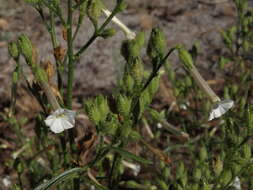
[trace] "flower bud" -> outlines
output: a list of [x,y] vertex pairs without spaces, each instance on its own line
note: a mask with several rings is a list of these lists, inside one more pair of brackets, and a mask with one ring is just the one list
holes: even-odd
[[148,87],[149,92],[151,96],[155,96],[154,95],[157,91],[159,89],[160,77],[161,76],[156,76],[158,77],[154,77],[150,83],[150,85]]
[[138,84],[142,82],[143,78],[143,74],[144,72],[142,60],[138,57],[137,56],[134,60],[133,58],[133,62],[130,67],[132,76],[134,79]]
[[158,28],[153,28],[151,34],[148,44],[147,53],[150,58],[154,61],[158,59],[163,59],[165,53],[166,47],[166,41],[164,33]]
[[127,40],[123,42],[121,48],[121,54],[123,55],[127,62],[128,62],[134,58],[137,58],[135,57],[139,56],[140,52],[140,46],[139,48],[138,43],[135,42],[135,40]]
[[200,180],[202,176],[201,170],[198,168],[196,168],[195,170],[194,168],[193,175],[194,180],[199,181],[200,181]]
[[117,11],[120,12],[124,11],[127,7],[127,4],[123,1],[125,0],[117,0]]
[[160,179],[155,180],[157,181],[158,185],[160,190],[168,190],[168,186],[167,183]]
[[134,87],[134,80],[131,75],[125,75],[123,79],[125,88],[127,92],[132,92]]
[[136,182],[132,180],[130,180],[126,182],[125,187],[132,189],[139,189],[144,187],[140,184],[139,184]]
[[244,158],[249,159],[251,158],[251,148],[249,144],[246,144],[243,146],[243,150]]
[[176,178],[180,178],[184,175],[185,171],[185,167],[183,162],[179,162],[179,164],[176,169]]
[[220,156],[218,156],[213,162],[213,170],[216,176],[218,177],[221,173],[223,169],[223,163]]
[[87,6],[87,13],[89,17],[93,23],[94,24],[96,25],[98,17],[100,17],[103,6],[102,2],[99,0],[89,0]]
[[105,39],[113,36],[116,32],[116,30],[112,28],[107,28],[109,29],[105,29],[100,35],[101,37],[105,38]]
[[144,32],[140,32],[136,35],[135,40],[136,42],[139,47],[139,48],[143,47],[143,46],[145,43],[145,36]]
[[24,165],[20,159],[18,158],[16,158],[14,162],[14,167],[18,174],[22,174],[24,170]]
[[228,168],[227,170],[223,170],[222,175],[221,173],[220,181],[223,186],[229,185],[227,184],[231,181],[232,177],[232,173]]
[[48,81],[47,74],[44,69],[38,67],[35,71],[35,77],[38,82],[47,83]]
[[19,47],[21,52],[24,56],[28,64],[31,65],[32,63],[33,51],[33,47],[31,42],[27,36],[25,35],[21,35],[18,40]]
[[17,59],[18,58],[20,53],[19,54],[19,50],[17,44],[15,42],[11,42],[8,44],[8,48],[9,54],[12,58]]
[[128,97],[121,95],[120,94],[117,100],[117,106],[119,113],[123,115],[124,117],[128,117],[130,113],[131,109],[131,99],[128,98]]
[[205,147],[201,147],[200,150],[199,155],[200,161],[204,161],[208,158],[208,154],[206,148]]
[[179,57],[182,63],[183,63],[186,68],[190,70],[193,66],[194,65],[192,57],[190,53],[182,47],[180,47],[178,48],[179,56]]
[[16,71],[15,70],[12,74],[12,80],[13,84],[17,84],[18,80],[18,72]]

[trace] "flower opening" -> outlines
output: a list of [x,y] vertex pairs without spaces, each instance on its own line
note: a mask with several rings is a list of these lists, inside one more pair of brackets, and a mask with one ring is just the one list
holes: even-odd
[[50,127],[50,130],[55,133],[60,133],[67,129],[73,128],[75,124],[75,120],[76,112],[71,110],[60,108],[59,108],[45,119],[45,122],[48,127]]

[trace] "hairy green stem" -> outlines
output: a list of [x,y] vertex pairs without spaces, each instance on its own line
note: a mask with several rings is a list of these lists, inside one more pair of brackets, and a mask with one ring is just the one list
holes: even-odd
[[93,36],[89,39],[87,43],[83,45],[79,51],[75,54],[75,58],[78,59],[83,52],[94,42],[97,37],[99,37],[100,34],[110,22],[113,18],[117,12],[117,11],[114,10],[112,13],[106,20],[98,30],[94,32]]
[[[50,12],[50,29],[49,31],[51,38],[53,49],[57,48],[59,44],[56,37],[55,26],[55,20],[54,13],[52,12]],[[61,61],[60,61],[55,57],[56,64],[57,68],[57,74],[58,84],[58,88],[62,96],[62,90],[63,86],[62,79],[62,70],[61,65],[62,65]]]

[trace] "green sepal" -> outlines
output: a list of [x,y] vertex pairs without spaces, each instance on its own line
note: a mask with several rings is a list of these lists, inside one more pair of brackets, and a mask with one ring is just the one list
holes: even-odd
[[152,59],[152,62],[159,60],[162,60],[165,54],[166,48],[166,39],[164,33],[158,28],[153,28],[151,33],[150,38],[148,42],[147,52],[148,56]]
[[190,53],[182,47],[179,47],[178,49],[179,57],[181,61],[184,65],[186,68],[187,69],[189,70],[194,67],[194,65],[192,57]]
[[33,47],[31,42],[27,36],[25,35],[21,35],[18,39],[18,45],[21,52],[24,56],[27,62],[27,65],[28,63],[31,67],[32,65],[32,61],[33,51]]
[[116,32],[116,30],[112,28],[108,28],[104,30],[100,35],[101,37],[105,38],[105,39],[113,36]]
[[18,58],[20,54],[17,44],[15,42],[11,42],[8,44],[8,48],[9,54],[12,58],[17,59]]

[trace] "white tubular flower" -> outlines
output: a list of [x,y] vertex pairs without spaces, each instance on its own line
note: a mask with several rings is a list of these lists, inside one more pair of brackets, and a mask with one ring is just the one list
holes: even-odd
[[60,133],[67,129],[73,128],[75,124],[75,120],[76,112],[71,110],[60,108],[59,108],[45,119],[45,122],[48,127],[50,127],[51,128],[49,129],[55,133]]
[[232,183],[231,186],[235,188],[237,190],[241,190],[241,183],[239,177],[236,177]]
[[141,169],[141,166],[140,165],[131,163],[123,160],[122,162],[124,166],[129,168],[133,170],[133,172],[134,176],[138,176],[139,173]]
[[226,113],[227,111],[233,107],[234,103],[234,101],[230,100],[222,100],[224,101],[220,101],[215,104],[214,105],[209,116],[209,120],[208,118],[209,121],[219,117]]
[[[112,20],[112,21],[122,29],[126,36],[126,38],[130,40],[135,39],[136,35],[133,31],[132,31],[124,24],[116,17],[114,16]],[[108,17],[112,14],[111,13],[110,11],[106,9],[102,9],[103,13]]]
[[181,47],[179,47],[179,57],[187,70],[188,70],[198,85],[206,94],[214,104],[214,105],[209,116],[209,121],[215,118],[217,118],[221,116],[226,113],[229,109],[233,107],[234,103],[232,100],[225,100],[221,101],[221,100],[216,93],[212,90],[208,84],[200,74],[199,72],[194,64],[194,62],[190,53],[183,48]]

